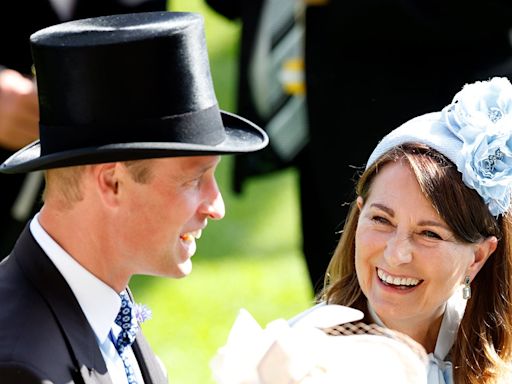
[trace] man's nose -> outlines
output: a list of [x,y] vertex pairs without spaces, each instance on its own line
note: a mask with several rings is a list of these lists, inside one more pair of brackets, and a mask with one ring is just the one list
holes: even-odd
[[224,202],[222,196],[222,195],[219,190],[218,192],[214,198],[207,204],[206,208],[206,212],[209,218],[214,220],[218,220],[222,219],[225,215],[225,207]]

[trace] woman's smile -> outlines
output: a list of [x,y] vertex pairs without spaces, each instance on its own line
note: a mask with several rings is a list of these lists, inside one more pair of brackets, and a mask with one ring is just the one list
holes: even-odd
[[383,270],[384,269],[376,268],[378,278],[384,285],[405,290],[413,288],[417,286],[424,281],[413,277],[402,276],[398,276],[390,274]]

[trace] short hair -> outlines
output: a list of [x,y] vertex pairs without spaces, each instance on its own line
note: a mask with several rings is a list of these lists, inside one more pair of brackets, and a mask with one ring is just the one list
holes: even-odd
[[[76,203],[83,199],[83,192],[81,184],[86,165],[74,166],[51,169],[45,171],[45,181],[46,183],[42,198],[45,202],[49,196],[57,196],[61,204],[63,209],[69,209]],[[152,176],[151,159],[146,159],[142,160],[136,160],[121,162],[128,170],[130,175],[135,182],[145,184],[151,181]]]
[[73,167],[68,167],[49,169],[44,171],[45,179],[45,187],[43,192],[42,199],[44,202],[53,196],[56,196],[61,203],[63,209],[69,209],[76,203],[83,199],[83,192],[81,186],[81,180],[86,166],[71,166]]

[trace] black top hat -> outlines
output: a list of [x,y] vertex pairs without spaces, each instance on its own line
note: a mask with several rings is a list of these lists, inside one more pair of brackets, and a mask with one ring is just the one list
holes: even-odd
[[268,140],[266,134],[253,123],[236,115],[219,110],[210,73],[202,16],[194,13],[168,12],[149,12],[90,18],[63,23],[40,30],[30,37],[36,73],[40,108],[40,139],[15,153],[0,166],[0,172],[14,173],[74,165],[164,157],[251,152],[266,147]]

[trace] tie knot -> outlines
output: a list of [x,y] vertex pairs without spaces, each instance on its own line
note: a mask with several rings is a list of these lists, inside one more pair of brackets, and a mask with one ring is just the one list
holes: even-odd
[[127,293],[124,291],[120,294],[121,302],[121,307],[117,316],[116,317],[115,322],[120,328],[121,326],[121,331],[117,339],[115,344],[118,351],[121,354],[125,347],[131,345],[135,339],[135,336],[139,328],[136,317],[134,316],[133,305]]

